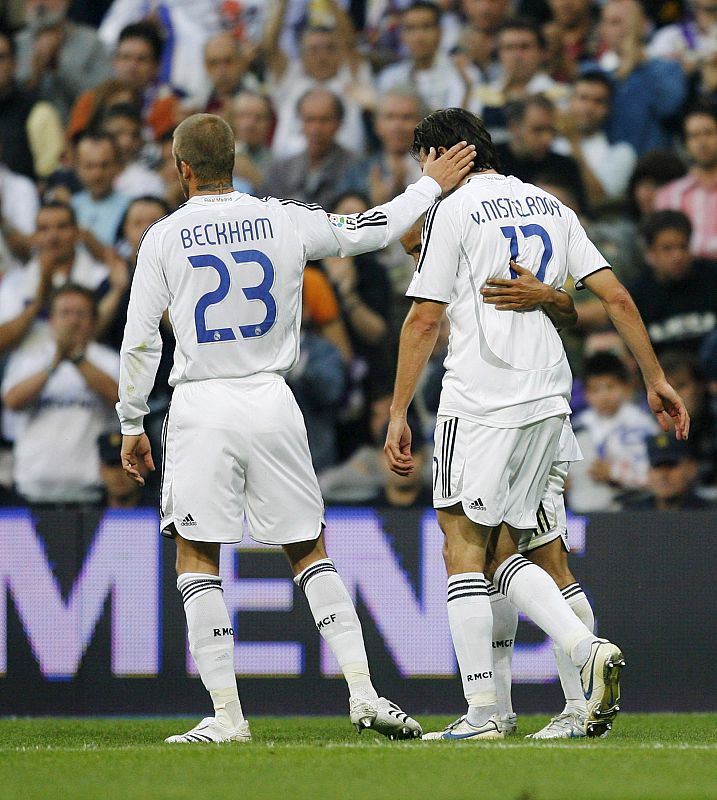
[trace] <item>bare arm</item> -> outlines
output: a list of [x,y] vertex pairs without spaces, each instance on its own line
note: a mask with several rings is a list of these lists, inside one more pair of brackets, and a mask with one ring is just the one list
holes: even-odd
[[690,421],[689,415],[681,398],[665,378],[638,310],[629,292],[609,269],[603,269],[592,274],[583,279],[584,285],[600,299],[608,316],[639,365],[647,391],[648,403],[658,422],[664,430],[668,431],[667,414],[673,419],[677,438],[684,439],[688,438]]
[[284,23],[287,8],[288,0],[277,0],[268,20],[263,34],[262,45],[268,68],[272,76],[276,80],[280,79],[285,72],[288,64],[287,58],[280,45],[280,38]]
[[527,311],[541,307],[558,329],[574,327],[577,321],[577,314],[573,300],[566,292],[554,288],[540,281],[528,270],[511,260],[510,265],[518,277],[513,279],[491,278],[481,292],[484,302],[495,305],[497,310],[516,311]]
[[337,318],[328,322],[320,327],[320,332],[323,337],[334,345],[338,349],[345,364],[349,364],[353,358],[353,354],[349,338],[343,321],[339,316]]
[[30,376],[17,384],[7,391],[3,397],[3,402],[6,408],[13,411],[19,411],[24,409],[33,403],[39,397],[49,378],[59,363],[56,356],[51,365],[44,369]]
[[47,301],[51,288],[52,265],[46,259],[40,258],[40,277],[36,296],[23,310],[19,315],[0,325],[0,353],[7,351],[19,343],[29,330]]
[[384,448],[391,470],[397,474],[405,476],[413,471],[414,465],[411,453],[411,431],[406,421],[407,410],[413,398],[420,377],[435,346],[446,305],[436,301],[416,299],[409,311],[403,325],[400,339],[397,371],[386,442]]
[[116,380],[93,364],[83,356],[81,360],[77,361],[76,365],[89,387],[101,397],[103,401],[110,405],[114,405],[118,399],[118,383]]

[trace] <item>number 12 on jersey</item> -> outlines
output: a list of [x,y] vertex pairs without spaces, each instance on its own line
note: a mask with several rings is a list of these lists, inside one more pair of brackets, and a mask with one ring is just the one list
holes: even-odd
[[[551,240],[547,231],[541,226],[537,224],[522,225],[517,228],[525,238],[536,236],[540,237],[543,244],[543,252],[538,270],[535,277],[540,281],[544,283],[545,272],[553,253],[553,248]],[[510,241],[510,253],[511,259],[517,262],[519,253],[517,232],[515,226],[505,226],[500,229],[505,238]],[[513,279],[518,277],[517,273],[511,267],[510,272]]]
[[[199,344],[219,342],[234,341],[238,338],[231,327],[212,329],[206,327],[206,312],[209,307],[223,301],[228,295],[231,283],[229,270],[224,261],[212,254],[203,254],[188,257],[193,268],[212,268],[219,274],[219,286],[214,290],[203,295],[196,304],[194,315],[197,338]],[[257,286],[243,287],[242,291],[248,300],[258,300],[264,304],[266,311],[264,319],[259,323],[237,326],[242,338],[255,338],[265,335],[274,325],[277,310],[275,298],[270,293],[275,277],[274,266],[266,254],[258,250],[231,251],[231,255],[236,265],[255,263],[261,267],[263,274],[262,280]]]

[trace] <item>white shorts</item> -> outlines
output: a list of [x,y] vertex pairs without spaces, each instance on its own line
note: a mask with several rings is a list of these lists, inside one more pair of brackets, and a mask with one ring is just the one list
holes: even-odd
[[521,535],[518,542],[518,552],[522,554],[540,547],[560,538],[564,549],[569,552],[566,509],[564,499],[564,488],[569,466],[569,462],[552,462],[546,485],[538,507],[537,516],[537,527],[530,531],[524,531]]
[[322,530],[324,506],[311,460],[303,418],[293,395],[283,379],[277,374],[230,380],[219,379],[186,383],[176,386],[165,424],[161,486],[162,531],[173,522],[179,536],[193,541],[235,543],[242,540],[245,514],[250,534],[257,542],[279,545],[316,539]]
[[518,428],[494,428],[454,417],[437,419],[433,461],[433,499],[435,508],[444,508],[461,502],[465,515],[478,524],[493,527],[504,521],[515,528],[530,530],[535,528],[538,507],[556,451],[563,423],[562,417],[553,417]]

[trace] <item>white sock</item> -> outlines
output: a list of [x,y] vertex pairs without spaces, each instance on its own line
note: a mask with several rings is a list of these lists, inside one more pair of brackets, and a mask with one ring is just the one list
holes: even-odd
[[483,725],[496,710],[497,703],[491,642],[493,621],[486,583],[483,573],[471,572],[448,577],[447,599],[448,615],[451,634],[463,684],[464,694],[468,704],[468,721],[477,726]]
[[371,682],[370,673],[360,623],[351,599],[331,560],[327,558],[314,562],[294,578],[295,583],[302,589],[306,596],[318,630],[331,649],[341,668],[352,696],[357,693],[374,699],[378,696]]
[[[563,713],[577,712],[581,714],[585,714],[586,706],[578,670],[574,665],[568,655],[554,643],[554,651],[560,679],[565,697],[566,704]],[[594,618],[591,606],[579,584],[575,582],[563,588],[561,593],[575,614],[591,632],[594,632]]]
[[494,581],[499,591],[508,597],[514,605],[555,641],[570,657],[574,665],[578,668],[584,664],[590,654],[590,645],[596,638],[588,628],[577,617],[568,605],[552,578],[541,568],[516,553],[502,563],[495,573]]
[[204,573],[184,573],[177,578],[177,587],[182,596],[187,622],[190,651],[206,689],[210,692],[215,710],[215,716],[218,722],[228,728],[236,728],[244,719],[239,699],[234,666],[234,647],[233,630],[221,589],[221,577]]
[[492,643],[495,684],[498,703],[498,714],[502,717],[506,717],[514,713],[512,705],[511,691],[512,679],[512,661],[515,639],[518,623],[518,612],[515,606],[490,583],[488,583],[488,591],[493,619],[492,630]]

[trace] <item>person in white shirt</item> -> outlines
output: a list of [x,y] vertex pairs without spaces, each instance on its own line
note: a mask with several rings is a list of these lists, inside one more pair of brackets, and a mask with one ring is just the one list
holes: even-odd
[[24,343],[47,336],[47,302],[52,289],[69,282],[80,285],[97,293],[98,298],[107,287],[108,271],[106,266],[94,260],[79,243],[79,232],[73,210],[70,206],[57,202],[52,202],[42,206],[37,213],[37,254],[27,265],[8,274],[0,284],[0,353]]
[[461,143],[436,161],[432,153],[419,181],[389,203],[357,215],[328,215],[320,208],[292,200],[258,199],[233,191],[234,137],[229,125],[218,116],[201,114],[187,118],[174,133],[173,151],[188,202],[147,230],[139,247],[122,348],[118,411],[123,435],[122,460],[127,473],[142,483],[138,462],[153,466],[150,444],[142,426],[161,353],[159,322],[167,307],[177,341],[170,383],[175,391],[165,425],[161,503],[163,532],[177,541],[177,584],[184,601],[191,651],[216,712],[184,735],[169,737],[168,742],[247,741],[252,737],[241,709],[234,670],[232,625],[222,598],[219,571],[219,545],[242,539],[244,515],[253,539],[284,547],[298,586],[305,592],[318,628],[342,667],[350,691],[350,718],[357,728],[370,727],[393,739],[420,736],[421,726],[376,692],[371,682],[359,621],[350,598],[323,546],[323,505],[310,457],[304,424],[295,401],[282,376],[298,361],[303,269],[308,260],[366,252],[399,237],[423,213],[441,191],[451,190],[470,168],[473,150]]
[[[690,419],[680,398],[666,381],[632,302],[580,225],[574,213],[538,187],[496,173],[496,151],[481,119],[462,109],[449,109],[432,114],[417,126],[413,148],[421,160],[461,139],[476,145],[475,169],[450,196],[433,205],[426,217],[421,255],[407,295],[415,299],[402,328],[395,388],[385,449],[392,470],[404,475],[413,471],[410,430],[405,415],[437,337],[447,307],[451,332],[436,429],[434,457],[434,504],[445,539],[444,553],[448,574],[448,616],[469,712],[441,732],[425,734],[423,738],[474,740],[503,737],[498,715],[491,642],[492,617],[484,571],[487,543],[496,527],[504,528],[516,545],[524,531],[534,528],[538,507],[567,416],[572,378],[560,337],[541,304],[525,311],[502,293],[484,295],[489,282],[510,295],[511,281],[520,275],[508,262],[517,260],[547,286],[560,290],[568,276],[603,295],[618,329],[633,350],[645,376],[651,407],[666,429],[665,411],[675,418],[678,437],[687,437]],[[587,706],[587,727],[600,726],[603,732],[618,712],[619,676],[624,660],[618,647],[595,636],[573,612],[549,574],[515,552],[496,558],[495,586],[567,652],[580,673]],[[548,302],[555,303],[562,293],[554,292]]]
[[568,109],[559,116],[558,127],[563,136],[554,142],[552,150],[563,155],[570,155],[577,161],[587,196],[591,206],[607,200],[620,197],[625,192],[637,160],[635,150],[626,142],[610,143],[604,131],[604,125],[610,113],[613,86],[605,74],[600,72],[591,72],[580,76],[575,82]]
[[630,400],[630,387],[626,368],[618,356],[608,352],[601,352],[587,359],[584,366],[585,395],[589,407],[576,416],[574,423],[576,435],[586,459],[572,468],[570,487],[570,505],[578,514],[599,511],[613,511],[619,509],[621,497],[632,491],[646,488],[649,465],[646,440],[659,432],[654,418]]
[[441,9],[436,5],[426,0],[417,0],[401,12],[401,39],[410,55],[407,59],[385,68],[378,76],[377,83],[380,92],[385,93],[399,87],[414,86],[429,110],[463,105],[466,95],[467,87],[461,74],[451,59],[440,49],[441,35]]
[[[3,404],[16,414],[17,426],[14,447],[14,475],[17,492],[29,502],[98,502],[102,495],[97,437],[113,427],[112,406],[116,402],[119,361],[117,353],[93,341],[92,334],[97,315],[95,298],[90,290],[76,284],[67,284],[55,291],[50,308],[50,336],[31,347],[20,348],[11,355],[6,368],[2,385]],[[53,453],[62,454],[60,470]]]
[[288,0],[279,0],[266,28],[263,46],[268,70],[267,88],[277,115],[277,123],[272,142],[272,151],[277,158],[287,158],[304,150],[305,143],[298,107],[300,99],[311,89],[320,88],[329,91],[340,98],[345,111],[337,136],[337,143],[358,155],[362,154],[365,146],[365,136],[362,112],[373,105],[373,80],[369,66],[360,56],[355,46],[355,32],[349,17],[335,2],[331,4],[336,27],[306,27],[302,32],[300,42],[301,60],[292,59],[281,46],[279,42]]

